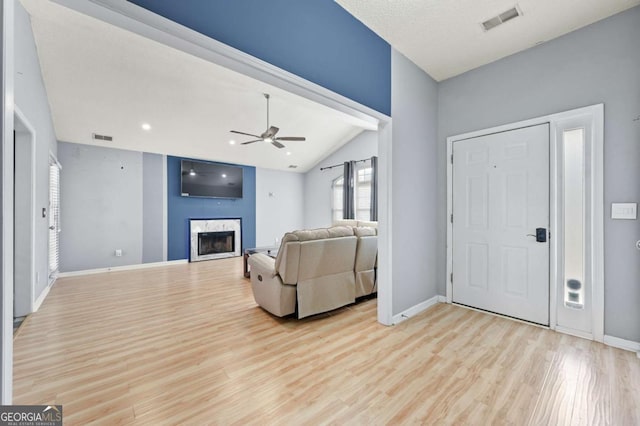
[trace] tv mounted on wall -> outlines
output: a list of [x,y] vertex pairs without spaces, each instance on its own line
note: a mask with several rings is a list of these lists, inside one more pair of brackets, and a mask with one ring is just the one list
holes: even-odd
[[196,197],[221,198],[236,199],[243,197],[243,168],[238,166],[190,160],[181,160],[181,196]]

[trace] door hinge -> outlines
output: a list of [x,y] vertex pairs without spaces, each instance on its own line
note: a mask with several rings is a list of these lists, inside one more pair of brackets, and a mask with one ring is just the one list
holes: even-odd
[[450,282],[453,283],[453,273],[451,273],[450,276]]
[[450,218],[450,222],[453,223],[453,213],[451,213]]
[[452,153],[450,158],[451,164],[453,164],[453,155]]

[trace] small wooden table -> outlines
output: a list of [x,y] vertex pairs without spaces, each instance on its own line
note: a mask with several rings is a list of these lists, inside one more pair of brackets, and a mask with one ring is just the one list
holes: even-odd
[[244,278],[250,278],[250,272],[248,264],[248,258],[252,255],[258,253],[263,253],[271,257],[276,258],[279,248],[280,247],[274,246],[270,246],[268,247],[263,247],[249,248],[244,250],[243,260],[244,274]]

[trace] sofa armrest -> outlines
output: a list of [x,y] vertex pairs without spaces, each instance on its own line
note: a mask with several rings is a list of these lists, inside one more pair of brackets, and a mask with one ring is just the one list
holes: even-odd
[[276,276],[275,263],[275,259],[266,255],[262,253],[257,253],[250,256],[248,260],[248,264],[250,267],[252,274],[259,274],[263,276],[268,278],[272,278]]

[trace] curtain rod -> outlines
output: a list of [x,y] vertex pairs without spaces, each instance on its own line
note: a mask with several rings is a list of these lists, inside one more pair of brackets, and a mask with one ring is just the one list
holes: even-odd
[[[344,163],[340,163],[342,164],[338,164],[330,166],[320,168],[321,171],[334,168],[337,167],[343,167]],[[354,161],[355,163],[362,162],[370,161],[372,159],[370,158],[365,158],[367,159],[356,160]]]

